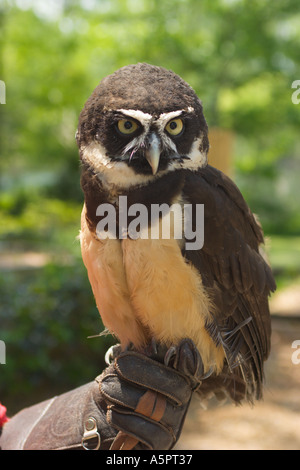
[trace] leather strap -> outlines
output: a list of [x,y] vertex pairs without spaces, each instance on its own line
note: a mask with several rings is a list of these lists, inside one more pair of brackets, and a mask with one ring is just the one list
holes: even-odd
[[[165,397],[156,391],[148,390],[140,399],[134,411],[151,419],[155,421],[159,422],[163,416],[166,408],[166,401]],[[117,435],[112,444],[109,450],[130,450],[134,448],[137,444],[139,442],[138,439],[128,435],[121,430]]]
[[110,450],[130,450],[134,448],[139,441],[136,438],[129,436],[125,433],[123,431],[119,431],[110,448]]
[[164,397],[159,393],[154,391],[148,390],[140,399],[135,411],[139,413],[156,421],[160,421],[164,414],[166,406],[166,401]]

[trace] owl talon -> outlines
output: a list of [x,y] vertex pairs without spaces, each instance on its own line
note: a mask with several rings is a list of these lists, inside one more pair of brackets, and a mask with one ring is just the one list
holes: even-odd
[[152,337],[151,342],[151,347],[153,351],[153,352],[156,356],[157,352],[158,354],[157,343],[154,337]]
[[[177,354],[178,348],[175,346],[171,346],[167,351],[164,358],[164,363],[167,367],[169,365],[172,358],[175,357],[175,359]],[[174,365],[173,366],[174,368]]]
[[116,357],[120,354],[121,350],[121,345],[119,344],[117,344],[112,346],[106,351],[105,356],[105,363],[108,365],[110,365]]
[[212,367],[210,367],[209,371],[200,377],[199,379],[202,381],[208,378],[213,374],[214,370],[214,368]]
[[164,364],[177,370],[185,375],[191,382],[193,390],[197,390],[201,385],[202,381],[210,376],[214,372],[212,367],[208,372],[204,374],[204,368],[202,360],[198,350],[195,345],[190,339],[186,338],[186,339],[181,340],[177,346],[173,345],[167,351],[164,358]]
[[154,337],[153,336],[150,342],[142,351],[142,353],[149,357],[155,358],[157,356],[158,352],[158,346],[156,341]]

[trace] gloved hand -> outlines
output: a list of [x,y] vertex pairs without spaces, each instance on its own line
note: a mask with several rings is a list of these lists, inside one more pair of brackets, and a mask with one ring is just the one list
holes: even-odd
[[[164,356],[159,350],[155,355],[155,360],[133,351],[124,352],[117,356],[112,363],[98,379],[100,387],[100,391],[108,406],[107,413],[107,422],[120,431],[113,445],[112,449],[128,449],[135,448],[159,450],[171,449],[179,438],[192,395],[193,390],[200,385],[200,378],[203,372],[201,359],[192,341],[184,340]],[[158,361],[164,359],[171,360],[177,370]]]
[[137,450],[144,449],[158,450],[171,449],[178,440],[190,402],[193,390],[200,384],[199,378],[202,370],[202,362],[192,342],[187,339],[172,351],[172,362],[178,370],[158,361],[163,359],[158,355],[153,359],[132,350],[118,354],[100,376],[90,383],[64,394],[23,410],[4,425],[0,445],[3,450],[82,449],[133,449]]

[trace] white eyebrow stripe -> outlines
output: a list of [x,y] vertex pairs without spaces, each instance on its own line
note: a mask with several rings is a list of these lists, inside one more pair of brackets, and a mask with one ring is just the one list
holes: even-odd
[[157,121],[156,120],[158,127],[162,132],[168,122],[173,119],[174,119],[179,116],[183,113],[189,113],[194,111],[194,108],[190,107],[186,108],[188,109],[183,109],[174,111],[167,113],[162,113],[159,117]]
[[118,111],[125,115],[133,118],[139,121],[143,124],[147,122],[148,124],[153,119],[152,115],[143,112],[139,110],[127,109],[119,109],[116,111]]
[[158,121],[168,122],[168,121],[173,119],[179,116],[183,113],[189,113],[194,111],[194,108],[190,107],[186,108],[188,109],[183,109],[174,111],[167,113],[163,113],[159,116]]
[[171,112],[167,113],[161,113],[158,119],[159,122],[168,122],[168,121],[177,117],[182,114],[185,110],[179,110]]

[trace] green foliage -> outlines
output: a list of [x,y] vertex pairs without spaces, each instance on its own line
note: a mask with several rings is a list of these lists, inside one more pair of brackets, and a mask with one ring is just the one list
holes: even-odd
[[300,237],[290,237],[277,235],[273,235],[271,239],[266,239],[266,248],[268,255],[276,280],[278,290],[285,288],[292,284],[296,285],[300,285]]
[[0,275],[0,288],[1,306],[0,310],[1,338],[6,344],[6,365],[1,366],[0,394],[2,402],[6,404],[11,414],[28,404],[34,404],[36,400],[42,400],[92,380],[104,369],[104,354],[110,345],[114,342],[111,336],[88,339],[88,336],[96,335],[104,329],[97,311],[85,270],[80,262],[70,266],[65,266],[50,264],[38,270],[28,270],[17,272],[5,272]]
[[80,225],[80,220],[81,204],[69,200],[65,201],[31,193],[26,190],[21,188],[13,193],[9,192],[2,193],[0,197],[0,239],[7,244],[13,241],[18,242],[27,249],[42,250],[56,254],[57,258],[63,252],[72,256],[79,256],[80,249],[78,241],[76,244],[76,238],[79,233]]
[[[145,61],[171,68],[185,78],[195,89],[203,101],[209,125],[231,129],[236,133],[235,172],[246,194],[251,194],[252,183],[245,176],[250,172],[258,176],[262,185],[276,180],[279,162],[291,156],[299,162],[299,150],[296,146],[300,121],[300,107],[291,102],[291,83],[299,77],[298,60],[300,36],[300,17],[297,0],[276,1],[217,0],[213,2],[193,0],[126,0],[62,1],[55,4],[33,0],[24,3],[11,0],[3,3],[8,7],[2,12],[3,77],[7,85],[7,105],[1,107],[1,141],[0,184],[2,188],[24,186],[26,175],[39,171],[47,171],[56,174],[48,188],[50,197],[79,200],[81,196],[78,180],[78,155],[74,137],[79,113],[85,101],[101,78],[128,63]],[[286,228],[287,232],[296,233],[299,228],[298,211],[293,210]],[[275,231],[282,225],[280,211],[274,224],[267,223],[268,229]],[[255,210],[260,209],[255,199],[247,200]],[[268,180],[261,179],[265,171],[274,173]],[[262,212],[263,224],[269,203]],[[287,204],[296,197],[294,193],[289,196]],[[300,202],[300,194],[297,187],[296,199]],[[246,149],[240,140],[247,141]]]

